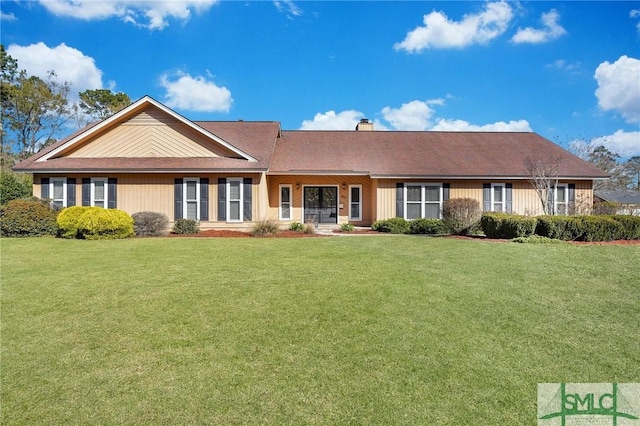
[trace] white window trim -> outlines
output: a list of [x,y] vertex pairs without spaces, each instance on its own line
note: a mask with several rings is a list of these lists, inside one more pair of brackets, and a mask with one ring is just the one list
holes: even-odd
[[187,209],[188,201],[193,201],[187,199],[187,182],[196,182],[196,220],[199,221],[200,219],[200,178],[194,177],[187,177],[183,179],[183,218],[187,218]]
[[[569,198],[568,189],[568,184],[557,184],[554,188],[554,214],[558,215],[559,214],[564,214],[564,215],[568,214],[569,207],[569,203],[568,196]],[[558,200],[558,188],[560,187],[564,189],[565,196],[565,200],[564,203],[559,203]],[[565,210],[563,213],[559,213],[559,206],[560,204],[564,204],[565,208]]]
[[[243,222],[244,214],[243,210],[244,200],[244,189],[243,178],[227,178],[226,187],[226,214],[227,222],[233,222],[238,223]],[[231,205],[230,188],[232,182],[239,182],[239,200],[232,200],[235,201],[239,201],[239,219],[231,219]]]
[[54,196],[54,182],[60,182],[60,180],[63,184],[63,194],[62,196],[63,208],[67,207],[67,178],[50,178],[49,185],[49,193],[52,205],[55,201]]
[[[491,183],[490,210],[490,211],[495,212],[505,212],[506,210],[506,184],[504,183]],[[502,198],[501,205],[501,210],[498,211],[494,210],[495,201],[494,200],[494,188],[496,187],[501,187]]]
[[[293,186],[290,184],[280,184],[279,187],[279,220],[288,221],[292,221],[293,205]],[[282,188],[289,188],[289,196],[290,198],[288,203],[289,205],[289,217],[284,217],[283,211]]]
[[105,209],[108,208],[108,178],[104,177],[97,177],[95,178],[91,178],[91,183],[90,192],[91,190],[90,199],[90,205],[95,207],[95,181],[104,181],[104,198],[103,200]]
[[[409,182],[405,182],[403,190],[404,190],[403,199],[404,197],[404,220],[414,220],[407,218],[408,210],[408,205],[409,203],[407,194],[409,186],[421,186],[421,194],[420,203],[421,209],[420,218],[425,218],[425,204],[427,204],[425,200],[425,187],[439,187],[439,200],[438,204],[439,208],[437,219],[442,217],[443,193],[443,183],[431,183]],[[428,202],[428,204],[436,204],[434,202]],[[417,204],[417,202],[411,202],[411,204]]]
[[[349,202],[348,206],[349,210],[349,220],[358,221],[362,221],[362,185],[349,185],[348,189],[349,193]],[[358,188],[359,192],[358,211],[358,217],[351,216],[352,211],[351,207],[353,202],[351,196],[352,198],[352,188]]]

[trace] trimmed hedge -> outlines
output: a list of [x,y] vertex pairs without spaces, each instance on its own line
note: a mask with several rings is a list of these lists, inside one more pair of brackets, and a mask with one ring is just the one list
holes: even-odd
[[134,236],[133,225],[133,219],[125,211],[114,209],[106,209],[99,207],[83,207],[84,211],[82,214],[78,215],[76,224],[77,228],[76,237],[81,239],[94,240],[119,239],[128,238]]
[[410,222],[409,225],[410,230],[408,231],[412,234],[441,235],[450,233],[449,229],[443,220],[439,219],[415,219]]
[[622,227],[620,237],[620,239],[631,240],[640,240],[640,216],[620,215],[612,215],[611,217],[615,220],[620,223]]
[[554,239],[584,241],[608,241],[622,239],[640,239],[640,217],[620,215],[598,215],[596,216],[544,216],[538,217],[538,225],[536,228],[536,234]]
[[4,205],[0,206],[0,235],[7,237],[56,236],[58,229],[56,221],[57,212],[44,200],[11,200]]
[[522,237],[529,237],[535,233],[537,220],[533,217],[502,213],[485,213],[482,217],[480,222],[482,230],[488,238],[512,239]]
[[376,221],[372,226],[372,230],[379,232],[384,232],[394,234],[405,234],[409,233],[410,229],[410,225],[408,221],[403,218],[395,217],[389,219]]
[[157,212],[139,212],[132,215],[134,223],[134,234],[139,237],[154,236],[165,236],[168,232],[169,221],[166,214]]

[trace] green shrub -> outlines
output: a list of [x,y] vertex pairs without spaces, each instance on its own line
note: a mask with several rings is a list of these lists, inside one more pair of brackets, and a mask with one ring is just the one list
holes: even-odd
[[485,213],[481,219],[481,227],[486,236],[490,238],[511,239],[521,237],[527,237],[533,235],[536,228],[537,218],[518,215],[502,213]]
[[394,234],[405,234],[409,233],[410,229],[409,224],[404,218],[395,217],[393,218],[376,221],[372,226],[373,231],[384,232]]
[[140,212],[132,214],[132,217],[134,221],[134,234],[139,237],[156,236],[163,236],[167,234],[169,221],[166,214],[157,212]]
[[260,236],[275,235],[280,231],[278,222],[273,220],[267,219],[268,220],[263,220],[255,223],[252,228],[251,235],[256,236]]
[[9,201],[16,199],[24,199],[32,196],[32,185],[31,178],[26,175],[21,175],[8,171],[2,171],[0,174],[0,205],[4,205]]
[[195,234],[199,232],[199,224],[196,220],[188,219],[181,218],[176,220],[173,225],[172,232],[176,234]]
[[566,241],[578,240],[582,234],[580,221],[579,221],[578,216],[549,216],[538,216],[535,233],[538,235],[554,239],[558,239]]
[[49,202],[42,200],[12,200],[0,207],[0,235],[8,237],[20,237],[39,236],[56,235],[58,229],[56,221],[57,212],[49,206]]
[[292,222],[289,227],[289,230],[294,231],[302,231],[304,230],[304,226],[302,223],[296,222]]
[[353,224],[349,223],[342,223],[340,226],[340,230],[343,232],[353,232],[355,231],[355,227]]
[[88,207],[78,220],[78,235],[82,238],[89,240],[118,239],[128,238],[134,236],[133,223],[132,217],[122,210],[112,209],[106,209],[99,207]]
[[58,236],[62,238],[80,238],[78,223],[81,215],[85,213],[90,207],[75,206],[62,209],[57,216]]
[[467,235],[472,233],[479,225],[482,215],[480,204],[476,199],[468,198],[455,198],[444,201],[443,208],[443,220],[452,233],[460,235]]
[[419,219],[412,220],[409,224],[411,234],[441,235],[450,233],[449,229],[442,219],[436,219],[425,218]]
[[613,219],[621,224],[620,237],[621,239],[630,240],[636,240],[640,239],[640,216],[620,215],[613,215],[612,218]]
[[511,240],[513,242],[517,243],[540,244],[564,244],[565,242],[561,240],[553,239],[536,235],[531,235],[527,237],[518,237]]
[[640,237],[640,220],[628,219],[621,215],[609,216],[611,215],[597,215],[593,216],[544,216],[538,217],[538,224],[536,228],[536,234],[550,238],[563,240],[592,241],[609,241],[619,239],[632,239]]
[[581,234],[578,239],[582,241],[608,241],[620,239],[621,237],[623,226],[618,222],[609,216],[580,216],[576,218],[578,221]]

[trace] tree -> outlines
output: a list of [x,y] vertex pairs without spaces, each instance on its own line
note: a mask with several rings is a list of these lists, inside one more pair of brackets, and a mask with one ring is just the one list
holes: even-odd
[[32,195],[32,184],[31,177],[27,175],[17,174],[9,170],[5,170],[0,173],[0,205],[3,205],[9,201],[16,199],[27,198]]
[[536,191],[542,204],[544,214],[549,215],[556,214],[554,199],[554,193],[559,181],[560,159],[556,158],[528,157],[525,161],[529,176],[529,180]]
[[106,118],[126,107],[131,103],[129,96],[122,92],[114,93],[110,90],[106,89],[99,89],[95,90],[87,90],[79,94],[80,100],[79,105],[82,112],[88,117],[89,121],[94,120],[101,120]]
[[18,71],[17,61],[5,53],[2,47],[2,68],[0,77],[2,78],[2,149],[4,154],[14,155],[19,159],[23,159],[35,153],[56,139],[53,137],[70,118],[70,110],[68,98],[70,90],[70,83],[60,83],[56,81],[56,75],[54,71],[49,72],[46,81],[36,76],[28,76],[25,70]]
[[625,173],[629,180],[628,188],[640,191],[640,156],[633,156],[626,161],[623,165]]
[[612,152],[603,145],[600,145],[593,148],[587,155],[587,160],[592,163],[605,172],[610,175],[610,179],[606,181],[596,181],[594,184],[594,190],[605,189],[625,189],[630,182],[629,178],[625,173],[625,169],[619,162],[620,156],[616,153]]

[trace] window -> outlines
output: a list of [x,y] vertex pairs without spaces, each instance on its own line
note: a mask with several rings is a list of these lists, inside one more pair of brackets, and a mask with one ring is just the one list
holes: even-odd
[[242,221],[243,215],[243,179],[231,179],[227,179],[227,221]]
[[405,197],[406,202],[405,211],[405,219],[410,220],[421,218],[440,218],[442,203],[442,184],[407,184],[405,187]]
[[502,212],[506,211],[505,208],[505,185],[500,183],[491,184],[491,210],[495,212]]
[[361,202],[362,186],[360,185],[356,185],[352,186],[349,186],[349,219],[352,220],[358,221],[362,220],[362,200]]
[[66,207],[67,207],[67,200],[65,195],[67,192],[67,183],[66,178],[50,178],[50,184],[49,193],[51,197],[53,206],[60,209]]
[[184,203],[183,210],[185,213],[183,218],[195,220],[200,220],[199,214],[200,210],[200,178],[185,178],[183,182]]
[[560,215],[564,215],[568,214],[568,188],[566,184],[560,184],[555,187],[554,206],[554,213]]
[[107,178],[91,178],[91,206],[107,208],[107,203],[108,183]]
[[280,185],[280,207],[279,216],[280,220],[292,220],[292,201],[291,197],[292,191],[292,185]]

